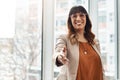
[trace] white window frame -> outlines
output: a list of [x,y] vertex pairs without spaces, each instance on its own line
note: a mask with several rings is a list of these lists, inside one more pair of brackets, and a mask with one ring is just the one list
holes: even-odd
[[42,50],[43,48],[43,54],[42,52],[43,56],[41,57],[43,57],[42,68],[43,72],[42,70],[43,74],[42,72],[42,79],[40,80],[53,80],[53,66],[52,57],[54,49],[53,45],[54,47],[54,7],[55,9],[54,4],[55,6],[54,2],[56,1],[52,0],[43,0],[43,12],[42,10],[43,14],[42,12],[43,20],[42,18],[43,22],[42,24],[43,24],[42,28],[43,26],[43,44],[42,42],[43,46]]
[[120,0],[118,0],[116,1],[117,5],[117,14],[118,22],[117,20],[118,32],[118,41],[117,39],[118,43],[118,47],[117,45],[118,53],[118,80],[120,80],[120,53],[119,55],[120,51],[120,31],[119,33],[120,29],[120,14],[119,16],[120,12]]

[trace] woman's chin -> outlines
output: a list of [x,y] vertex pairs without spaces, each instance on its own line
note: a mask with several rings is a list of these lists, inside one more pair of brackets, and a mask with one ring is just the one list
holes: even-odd
[[81,31],[79,32],[84,31],[84,28],[78,27],[80,28],[76,28],[76,31],[78,32]]
[[81,26],[77,26],[76,29],[81,30],[85,28]]

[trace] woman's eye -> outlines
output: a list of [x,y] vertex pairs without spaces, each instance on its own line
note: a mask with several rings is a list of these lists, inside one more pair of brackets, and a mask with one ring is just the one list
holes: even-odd
[[82,14],[79,16],[83,17],[85,15]]
[[76,18],[77,16],[78,15],[73,15],[73,18]]
[[80,14],[80,17],[85,17],[85,14]]
[[77,18],[79,15],[80,18],[84,18],[85,16],[85,14],[74,14],[70,16],[72,17],[70,18]]

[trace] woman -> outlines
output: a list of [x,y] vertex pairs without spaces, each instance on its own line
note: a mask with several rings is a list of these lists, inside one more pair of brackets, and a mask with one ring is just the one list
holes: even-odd
[[91,30],[92,26],[89,16],[87,12],[83,6],[76,6],[72,7],[69,13],[68,22],[67,20],[68,28],[68,34],[62,35],[60,35],[57,39],[54,58],[55,63],[57,66],[61,66],[61,70],[57,78],[57,80],[103,80],[103,75],[101,59],[99,55],[100,54],[100,50],[98,40],[95,40],[95,36],[92,32]]

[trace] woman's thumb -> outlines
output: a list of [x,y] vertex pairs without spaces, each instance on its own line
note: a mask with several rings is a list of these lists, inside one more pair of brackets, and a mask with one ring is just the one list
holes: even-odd
[[64,47],[63,50],[63,52],[66,52],[66,47]]

